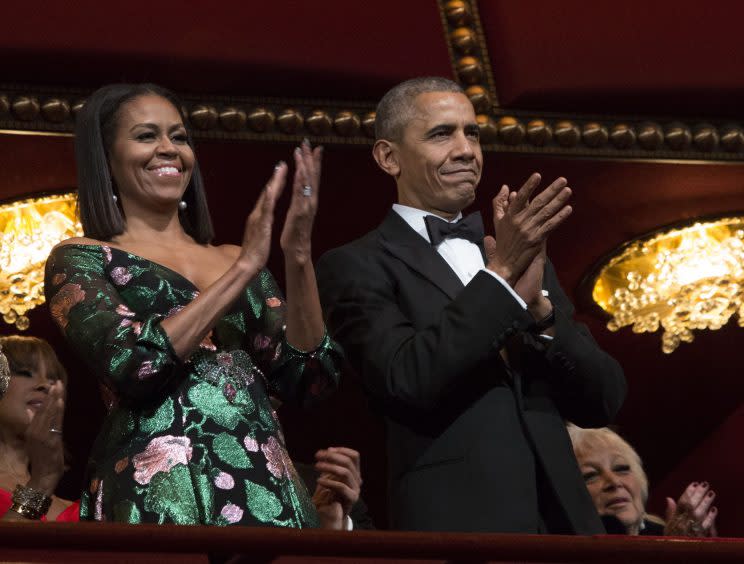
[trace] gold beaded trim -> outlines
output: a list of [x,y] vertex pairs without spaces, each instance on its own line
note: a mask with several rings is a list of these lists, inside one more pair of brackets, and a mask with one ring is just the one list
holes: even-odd
[[744,155],[744,127],[738,122],[685,122],[672,118],[658,118],[619,116],[592,116],[552,114],[542,114],[527,112],[494,110],[494,120],[480,124],[483,148],[505,152],[534,153],[590,157],[662,160],[740,161]]
[[[740,161],[744,155],[744,126],[737,122],[688,122],[672,118],[659,118],[541,113],[493,108],[489,114],[477,114],[484,148],[489,151],[611,158],[669,160]],[[183,110],[191,124],[196,138],[282,142],[297,142],[307,136],[315,143],[368,145],[374,142],[374,104],[268,98],[210,98],[186,97]],[[86,92],[0,86],[0,129],[9,132],[72,135],[75,116],[84,103]],[[469,86],[466,91],[476,107],[491,101],[484,85]]]
[[[182,110],[192,126],[195,138],[296,142],[308,137],[317,143],[371,144],[374,139],[375,103],[347,103],[319,100],[241,97],[203,97],[185,96]],[[82,91],[0,85],[0,130],[11,132],[35,132],[71,134],[74,128],[74,120],[89,93]]]

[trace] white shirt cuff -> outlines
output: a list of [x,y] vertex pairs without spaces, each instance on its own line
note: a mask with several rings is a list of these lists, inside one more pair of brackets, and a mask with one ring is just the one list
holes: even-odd
[[505,280],[497,274],[484,267],[482,270],[488,273],[499,281],[510,293],[514,297],[524,310],[527,310],[527,304],[523,300]]
[[353,522],[350,516],[348,514],[345,518],[344,529],[346,531],[351,531],[354,529]]
[[[486,272],[498,280],[510,293],[517,301],[521,305],[524,310],[527,310],[527,304],[523,300],[505,280],[497,274],[486,268],[481,269]],[[540,334],[539,337],[548,341],[552,341],[554,337],[550,335],[544,334]],[[546,289],[541,290],[543,296],[548,297],[549,293]]]

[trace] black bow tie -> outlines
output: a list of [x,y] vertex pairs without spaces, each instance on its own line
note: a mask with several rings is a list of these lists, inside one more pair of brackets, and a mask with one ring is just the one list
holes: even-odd
[[455,222],[451,223],[435,216],[429,215],[424,217],[425,224],[430,238],[431,244],[435,246],[439,244],[447,238],[458,238],[465,239],[477,244],[484,238],[484,229],[482,219],[479,212],[475,212]]

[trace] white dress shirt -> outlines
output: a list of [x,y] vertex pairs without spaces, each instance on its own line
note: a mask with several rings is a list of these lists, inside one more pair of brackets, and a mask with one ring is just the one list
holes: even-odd
[[[436,247],[437,251],[452,269],[464,285],[468,284],[479,271],[483,270],[497,279],[510,293],[526,311],[527,305],[523,300],[503,278],[486,268],[480,249],[477,245],[465,239],[457,238],[447,238]],[[451,221],[426,211],[399,204],[393,204],[393,210],[401,216],[411,227],[415,231],[429,243],[431,242],[424,219],[429,214],[451,223],[457,221],[462,217],[461,212]]]

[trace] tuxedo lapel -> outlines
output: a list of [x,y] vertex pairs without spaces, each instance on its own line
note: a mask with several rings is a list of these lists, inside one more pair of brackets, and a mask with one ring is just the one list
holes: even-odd
[[417,233],[394,211],[390,211],[378,230],[382,236],[380,243],[388,252],[405,263],[409,267],[423,276],[445,293],[450,299],[454,299],[464,286],[459,278],[452,269],[436,250],[423,238]]

